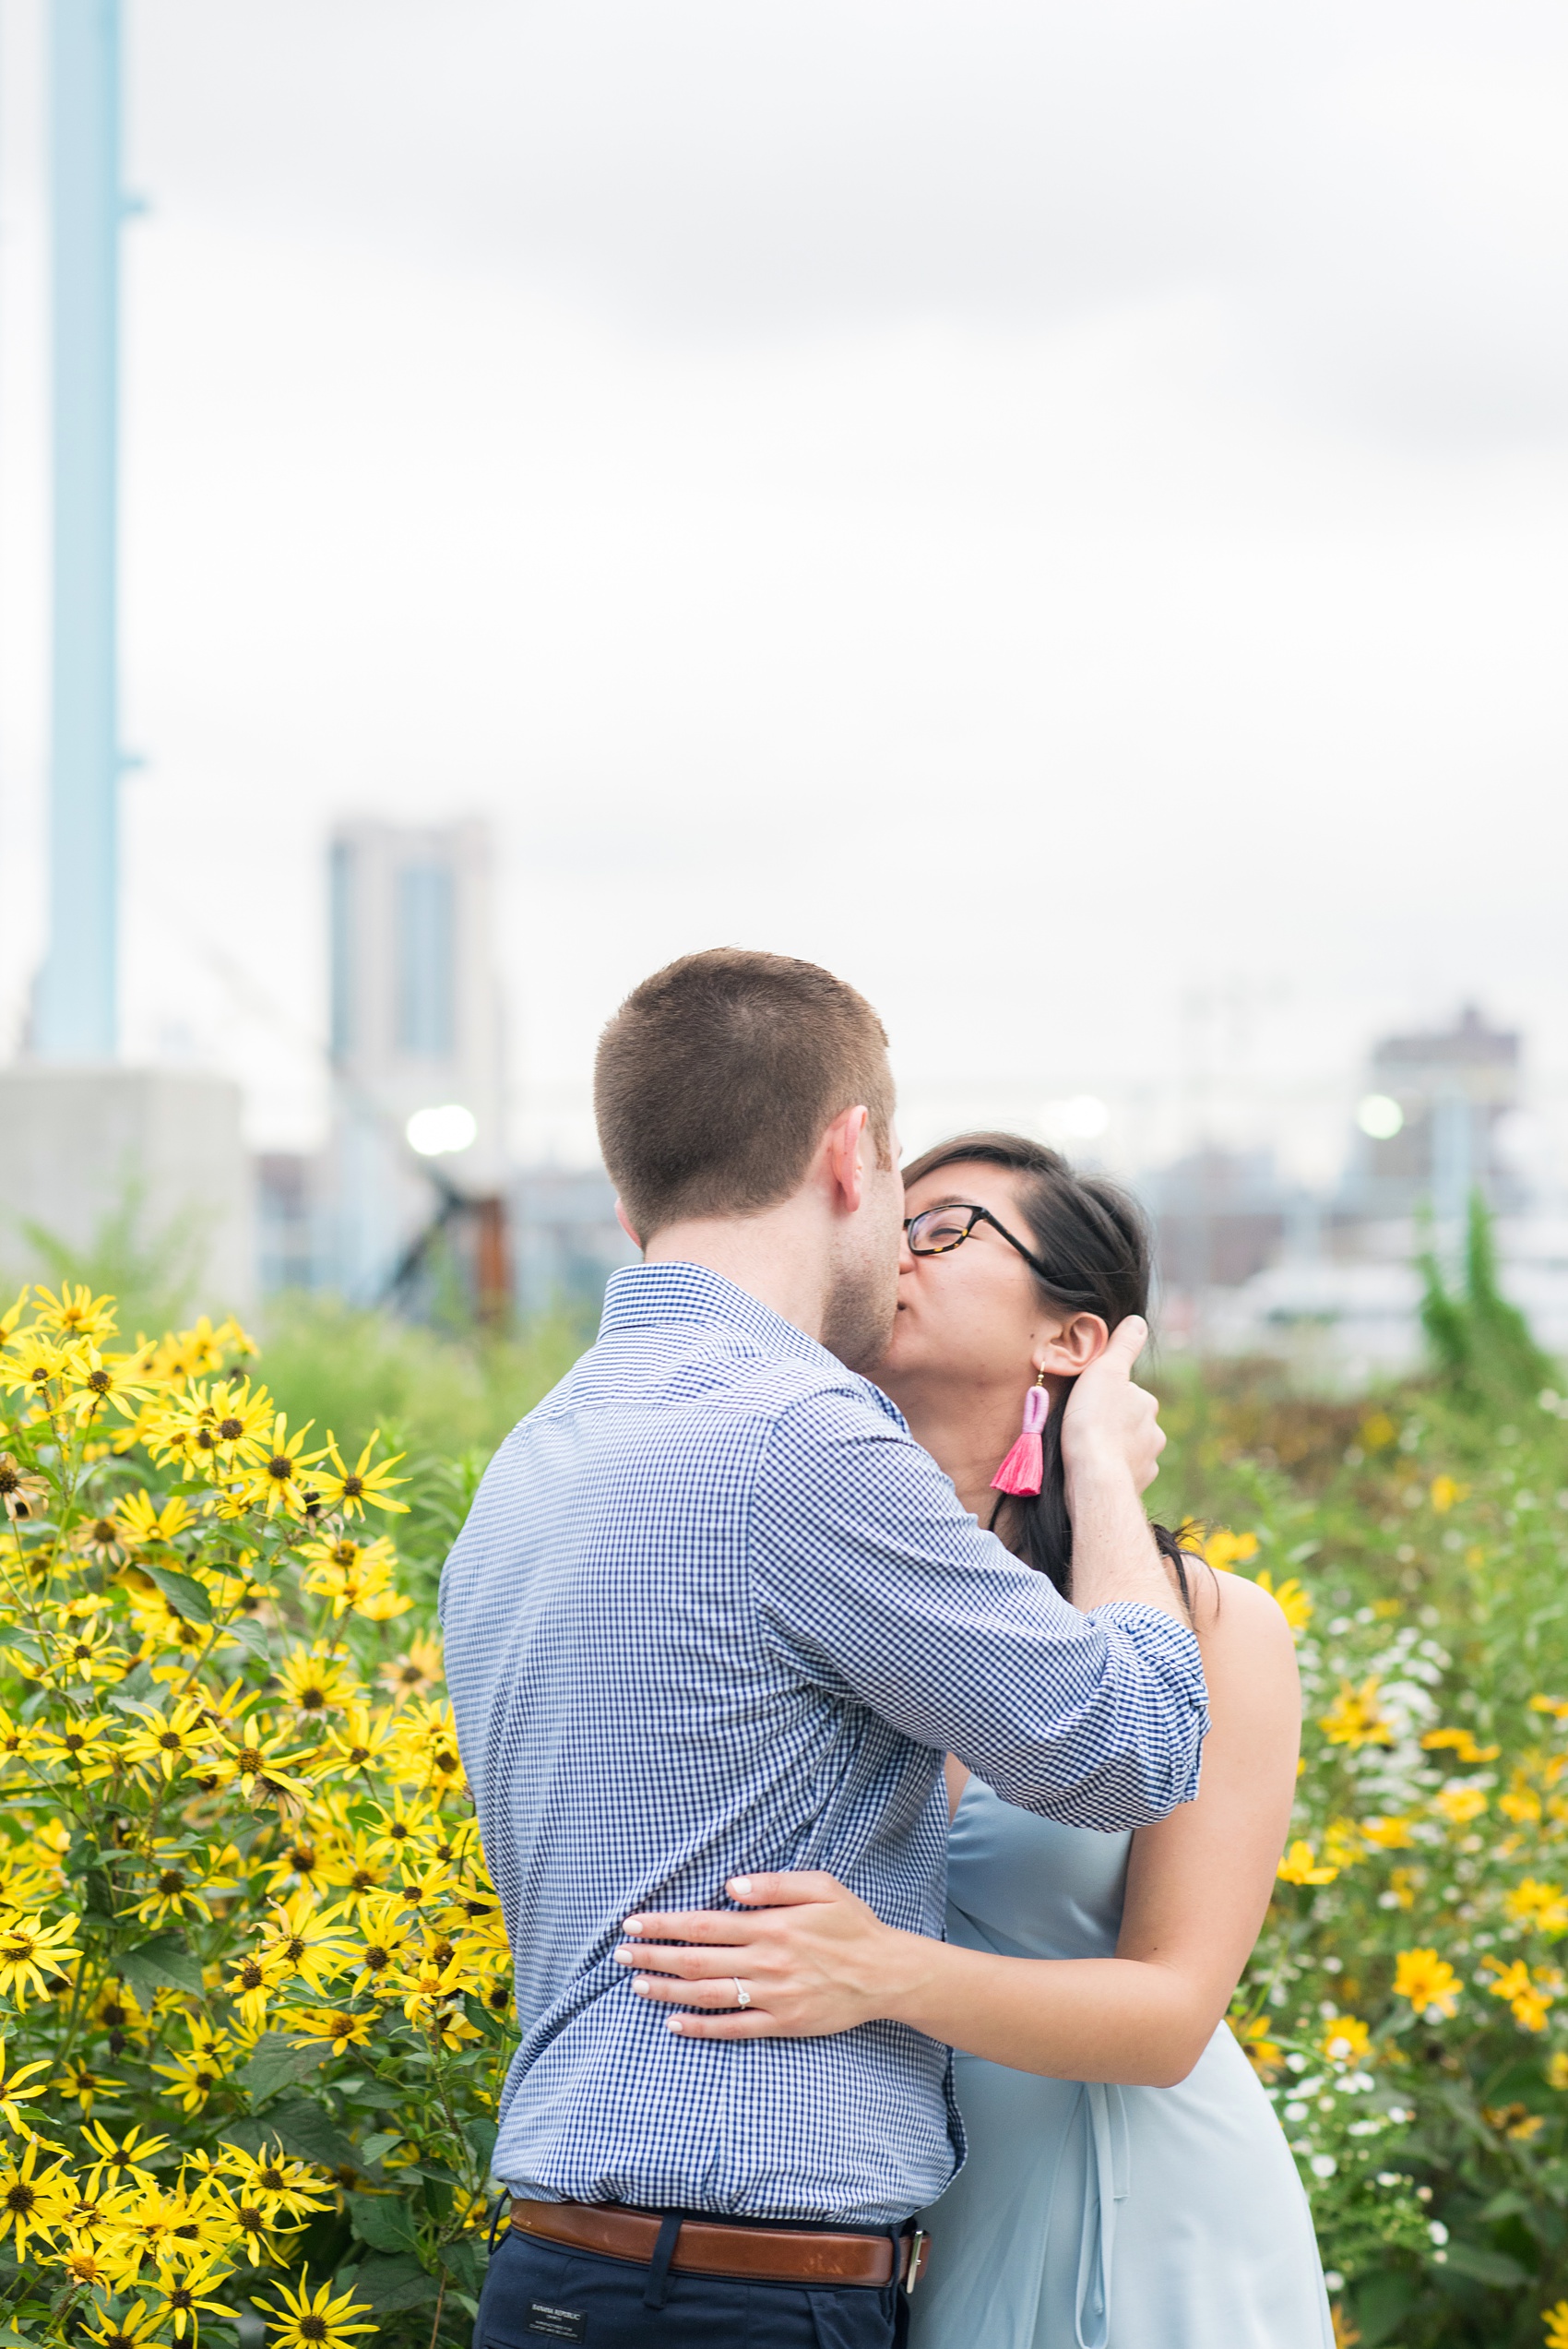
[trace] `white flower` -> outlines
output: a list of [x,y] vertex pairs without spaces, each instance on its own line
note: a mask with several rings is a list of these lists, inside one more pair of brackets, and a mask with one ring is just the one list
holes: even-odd
[[1312,2157],[1310,2165],[1314,2175],[1321,2179],[1326,2179],[1336,2174],[1337,2166],[1336,2159],[1332,2155],[1325,2153],[1318,2153]]
[[1327,2290],[1331,2292],[1343,2290],[1345,2278],[1338,2271],[1330,2270],[1324,2271],[1324,2282]]
[[1292,2123],[1300,2123],[1307,2117],[1309,2108],[1305,2103],[1296,2100],[1287,2105],[1284,2109],[1284,2116],[1287,2121]]
[[1437,2219],[1429,2223],[1429,2234],[1432,2242],[1439,2246],[1445,2245],[1449,2238],[1449,2231],[1444,2224]]

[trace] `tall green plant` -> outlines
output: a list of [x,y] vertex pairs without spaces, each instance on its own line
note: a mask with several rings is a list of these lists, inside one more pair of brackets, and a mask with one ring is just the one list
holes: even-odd
[[1551,1374],[1550,1361],[1537,1345],[1523,1314],[1502,1294],[1498,1280],[1493,1220],[1480,1194],[1475,1191],[1469,1200],[1461,1283],[1451,1291],[1434,1249],[1426,1249],[1417,1260],[1424,1281],[1420,1316],[1433,1364],[1441,1380],[1456,1393],[1478,1402],[1489,1398],[1503,1401],[1532,1395],[1545,1385]]

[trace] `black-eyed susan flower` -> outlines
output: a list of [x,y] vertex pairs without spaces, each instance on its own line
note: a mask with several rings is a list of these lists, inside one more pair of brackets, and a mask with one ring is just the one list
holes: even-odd
[[289,1652],[278,1668],[276,1677],[280,1695],[304,1720],[318,1719],[331,1712],[345,1711],[355,1699],[360,1687],[350,1662],[319,1641],[310,1648],[297,1647]]
[[19,2103],[39,2097],[46,2093],[46,2083],[37,2080],[36,2075],[50,2069],[47,2060],[35,2060],[7,2069],[6,2042],[0,2037],[0,2112],[12,2130],[18,2135],[27,2134],[27,2123],[18,2109]]
[[117,1332],[113,1296],[106,1293],[95,1298],[87,1285],[64,1282],[57,1296],[40,1284],[33,1292],[33,1311],[37,1327],[70,1337],[96,1342]]
[[176,2342],[184,2340],[188,2331],[193,2340],[196,2337],[201,2313],[230,2317],[229,2304],[213,2296],[221,2283],[233,2272],[232,2264],[215,2250],[186,2265],[159,2256],[154,2273],[147,2287],[152,2293],[160,2321],[168,2326]]
[[389,1513],[407,1513],[409,1504],[393,1496],[392,1488],[409,1481],[392,1476],[391,1471],[405,1456],[398,1453],[373,1466],[370,1460],[381,1431],[374,1430],[352,1469],[345,1466],[334,1437],[329,1429],[326,1455],[333,1464],[330,1472],[320,1474],[316,1480],[325,1508],[350,1518],[362,1518],[367,1503]]
[[330,2203],[307,2164],[286,2155],[275,2140],[255,2155],[230,2143],[222,2147],[216,2164],[217,2170],[233,2181],[233,2199],[253,2205],[261,2211],[267,2225],[303,2218]]
[[379,1675],[382,1684],[398,1701],[429,1695],[441,1682],[444,1671],[443,1648],[438,1637],[417,1636],[404,1653],[382,1666]]
[[29,1520],[47,1513],[48,1487],[44,1480],[21,1463],[9,1451],[0,1451],[0,1505],[12,1522]]
[[308,1759],[304,1750],[292,1746],[286,1735],[273,1732],[268,1719],[255,1715],[220,1737],[217,1752],[210,1760],[214,1786],[238,1785],[247,1800],[262,1802],[283,1796],[300,1804],[309,1799],[310,1780],[300,1774],[300,1764]]
[[308,2269],[303,2271],[297,2293],[284,2282],[278,2286],[284,2312],[280,2315],[277,2307],[257,2299],[256,2306],[267,2309],[268,2337],[281,2349],[350,2349],[354,2336],[377,2331],[374,2321],[356,2321],[357,2317],[370,2318],[369,2306],[354,2300],[351,2290],[334,2295],[329,2281],[311,2294]]
[[90,2115],[94,2102],[100,2097],[125,2089],[125,2081],[105,2076],[78,2057],[66,2063],[58,2078],[51,2084],[54,2093],[77,2105],[84,2119]]
[[151,2134],[137,2124],[116,2138],[101,2121],[84,2124],[82,2134],[89,2149],[91,2164],[87,2188],[89,2200],[132,2185],[154,2194],[160,2185],[151,2164],[168,2152],[171,2140],[165,2136]]
[[131,1911],[140,1921],[159,1925],[194,1915],[210,1923],[212,1896],[233,1889],[233,1884],[212,1866],[210,1856],[189,1851],[169,1841],[157,1842],[138,1860],[141,1870],[151,1872],[151,1884]]
[[376,2018],[374,2014],[331,2009],[303,2009],[291,2010],[280,2020],[280,2026],[294,2034],[293,2045],[303,2045],[315,2041],[326,2041],[334,2054],[371,2044],[372,2030]]
[[125,1760],[150,1772],[160,1772],[167,1782],[213,1745],[215,1735],[199,1698],[188,1697],[180,1699],[170,1711],[141,1704],[135,1707],[143,1725],[128,1732],[122,1749]]
[[7,2240],[19,2264],[24,2261],[29,2238],[36,2235],[47,2242],[60,2224],[72,2199],[65,2164],[58,2159],[41,2171],[36,2167],[43,2141],[33,2136],[19,2152],[15,2146],[0,2150],[0,2240]]
[[244,2021],[254,2029],[262,2025],[269,1999],[289,1978],[292,1970],[285,1961],[252,1953],[241,1957],[233,1965],[224,1986],[232,1999]]
[[113,1505],[121,1540],[129,1549],[141,1550],[169,1545],[195,1521],[190,1505],[183,1496],[174,1495],[160,1504],[144,1489],[133,1496],[123,1496]]
[[66,1388],[66,1407],[80,1426],[88,1425],[112,1408],[124,1417],[135,1418],[142,1402],[156,1390],[157,1382],[147,1376],[145,1357],[138,1353],[108,1355],[89,1341],[72,1351],[72,1359],[64,1375]]
[[265,1961],[279,1960],[315,1994],[322,1995],[328,1981],[344,1968],[344,1906],[319,1907],[315,1890],[303,1888],[283,1901],[270,1905],[267,1927],[256,1954]]
[[319,1766],[319,1774],[324,1777],[368,1773],[381,1762],[395,1735],[392,1709],[384,1707],[374,1713],[366,1704],[351,1703],[343,1721],[329,1730]]
[[309,1473],[326,1455],[326,1446],[308,1451],[304,1444],[314,1422],[309,1422],[291,1437],[288,1434],[286,1413],[278,1413],[262,1459],[237,1479],[232,1500],[243,1508],[260,1508],[271,1518],[280,1509],[302,1518],[307,1515]]
[[129,2308],[116,2313],[103,2312],[96,2325],[88,2327],[85,2336],[98,2345],[98,2349],[148,2349],[148,2345],[158,2341],[162,2330],[162,2320],[157,2309],[138,2297]]
[[0,1386],[9,1392],[23,1394],[50,1408],[57,1399],[57,1392],[83,1362],[86,1348],[73,1341],[63,1340],[36,1328],[18,1333],[0,1355]]
[[154,2072],[168,2081],[183,2110],[188,2115],[200,2111],[224,2078],[233,2053],[233,2043],[227,2033],[206,2032],[193,2021],[188,2025],[192,2043],[186,2050],[172,2054],[170,2062],[151,2066]]
[[75,1958],[79,1919],[74,1914],[47,1922],[41,1914],[12,1911],[0,1914],[0,1994],[9,1997],[19,2011],[24,2011],[30,1991],[47,1997],[51,1990],[43,1970],[47,1965],[53,1973]]

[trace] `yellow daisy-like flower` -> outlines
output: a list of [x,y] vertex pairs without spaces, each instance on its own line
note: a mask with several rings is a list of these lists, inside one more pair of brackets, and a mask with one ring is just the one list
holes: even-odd
[[327,2041],[336,2054],[351,2047],[369,2045],[375,2017],[374,2013],[357,2013],[343,2009],[301,2009],[279,2019],[283,2027],[297,2034],[292,2041],[295,2045],[304,2045],[315,2041]]
[[208,1866],[205,1871],[198,1861],[174,1844],[157,1843],[143,1864],[154,1870],[151,1887],[130,1912],[142,1921],[159,1925],[194,1915],[211,1922],[210,1896],[235,1889],[232,1883]]
[[367,1502],[389,1513],[407,1513],[409,1505],[392,1496],[391,1488],[409,1481],[392,1476],[391,1471],[405,1455],[398,1453],[371,1467],[371,1456],[381,1432],[376,1428],[352,1468],[346,1468],[334,1437],[328,1430],[327,1455],[332,1462],[332,1471],[318,1480],[325,1506],[350,1518],[362,1518]]
[[354,2335],[375,2332],[374,2321],[352,2321],[358,2312],[369,2318],[368,2305],[355,2301],[350,2290],[334,2296],[330,2282],[320,2285],[313,2295],[310,2291],[308,2268],[303,2274],[297,2294],[284,2282],[278,2287],[285,2312],[281,2317],[275,2306],[256,2300],[267,2315],[268,2338],[280,2349],[350,2349]]
[[1320,2051],[1327,2061],[1360,2066],[1369,2058],[1371,2043],[1370,2028],[1365,2021],[1353,2016],[1336,2014],[1325,2019],[1318,2044]]
[[1200,1545],[1200,1554],[1211,1568],[1223,1572],[1233,1571],[1237,1565],[1246,1563],[1258,1553],[1259,1542],[1255,1532],[1236,1533],[1227,1527],[1216,1528]]
[[144,1725],[128,1733],[122,1749],[125,1759],[150,1771],[160,1771],[166,1781],[203,1754],[215,1739],[202,1702],[193,1696],[180,1699],[171,1713],[143,1704],[136,1707]]
[[303,1519],[310,1504],[306,1486],[314,1496],[316,1488],[308,1473],[326,1455],[326,1446],[308,1452],[303,1446],[314,1422],[309,1422],[291,1437],[288,1434],[286,1413],[279,1413],[263,1458],[237,1485],[232,1500],[234,1514],[253,1507],[264,1508],[269,1518],[281,1509]]
[[60,2269],[67,2283],[80,2293],[99,2289],[105,2293],[114,2290],[118,2281],[118,2265],[105,2260],[89,2237],[69,2233],[65,2251],[60,2257]]
[[0,2241],[8,2236],[18,2264],[24,2261],[29,2236],[39,2236],[46,2242],[60,2224],[73,2198],[65,2164],[57,2160],[40,2174],[36,2168],[42,2140],[30,2137],[19,2156],[12,2147],[0,2152]]
[[1537,2033],[1545,2030],[1552,2003],[1562,1993],[1563,1976],[1554,1969],[1535,1969],[1534,1975],[1526,1961],[1516,1960],[1498,1971],[1489,1985],[1490,1995],[1507,2001],[1515,2021],[1525,2030]]
[[47,1732],[41,1726],[19,1723],[0,1710],[0,1772],[10,1763],[25,1764],[35,1757],[45,1745]]
[[1348,1746],[1354,1750],[1368,1745],[1392,1745],[1395,1736],[1392,1724],[1378,1704],[1381,1679],[1373,1675],[1357,1688],[1348,1680],[1341,1680],[1336,1701],[1319,1723],[1330,1744]]
[[1406,1816],[1388,1815],[1371,1818],[1360,1822],[1360,1831],[1369,1843],[1384,1850],[1399,1850],[1411,1848],[1415,1840],[1411,1832],[1412,1819]]
[[282,1797],[301,1805],[310,1798],[310,1781],[299,1773],[298,1766],[308,1759],[303,1749],[291,1748],[285,1735],[272,1733],[269,1721],[255,1715],[220,1738],[220,1751],[210,1765],[215,1787],[237,1784],[247,1800],[262,1802]]
[[68,1337],[85,1339],[95,1343],[100,1340],[117,1333],[113,1297],[107,1293],[94,1298],[88,1285],[64,1283],[57,1296],[41,1285],[34,1289],[32,1308],[38,1327]]
[[1254,1579],[1257,1586],[1275,1597],[1294,1636],[1307,1629],[1313,1612],[1313,1601],[1298,1578],[1289,1578],[1276,1586],[1267,1568],[1263,1568]]
[[0,1354],[0,1384],[9,1392],[25,1394],[48,1406],[52,1389],[73,1374],[85,1356],[85,1345],[74,1341],[62,1340],[36,1329],[19,1333]]
[[426,1696],[441,1684],[444,1674],[443,1644],[438,1637],[416,1636],[403,1655],[393,1659],[382,1667],[378,1677],[396,1701]]
[[119,1764],[118,1723],[108,1715],[84,1716],[72,1717],[64,1726],[41,1734],[37,1750],[40,1762],[66,1769],[83,1785],[93,1785],[113,1773]]
[[29,1520],[47,1513],[48,1485],[43,1479],[26,1468],[7,1451],[0,1451],[0,1505],[12,1523]]
[[102,2194],[133,2185],[151,2193],[158,2190],[158,2179],[149,2164],[169,2150],[170,2140],[166,2136],[145,2134],[139,2123],[116,2139],[102,2121],[85,2123],[82,2133],[91,2150],[92,2161],[87,2189],[88,2200],[95,2200]]
[[59,1684],[77,1679],[88,1686],[115,1682],[123,1678],[129,1660],[125,1651],[116,1640],[113,1620],[106,1618],[101,1621],[76,1622],[51,1640],[53,1676]]
[[340,1906],[318,1909],[315,1890],[303,1889],[269,1909],[267,1931],[256,1954],[261,1960],[283,1962],[317,1995],[324,1995],[328,1981],[344,1968],[344,1935],[339,1922],[346,1911]]
[[119,1497],[114,1509],[122,1541],[134,1550],[167,1545],[194,1522],[194,1514],[185,1497],[175,1494],[160,1506],[145,1489],[135,1496]]
[[128,2309],[117,2315],[104,2313],[96,2327],[89,2328],[85,2336],[103,2349],[144,2349],[158,2340],[162,2329],[162,2319],[160,2312],[138,2298]]
[[54,2093],[77,2105],[84,2118],[90,2115],[93,2103],[99,2096],[123,2089],[125,2082],[99,2074],[79,2058],[67,2064],[61,2075],[52,2085]]
[[313,1649],[294,1648],[278,1668],[276,1677],[282,1698],[307,1720],[347,1709],[359,1695],[359,1684],[350,1663],[318,1642]]
[[1545,2349],[1568,2349],[1568,2298],[1559,2302],[1550,2308],[1541,2311],[1546,2326]]
[[1454,2015],[1462,1988],[1461,1980],[1445,1960],[1441,1960],[1433,1948],[1421,1948],[1397,1952],[1394,1995],[1407,1999],[1429,2021]]
[[275,2141],[257,2154],[252,2154],[232,2144],[222,2144],[215,2167],[233,2181],[233,2200],[259,2208],[269,2226],[280,2220],[297,2220],[328,2205],[330,2197],[323,2193],[308,2164],[285,2155]]
[[[0,2114],[17,2135],[28,2134],[28,2125],[18,2109],[19,2103],[36,2098],[47,2093],[47,2084],[32,2077],[50,2069],[47,2060],[34,2060],[6,2070],[6,2042],[0,2036]],[[21,2084],[31,2080],[32,2085]]]
[[1467,1825],[1483,1814],[1488,1808],[1487,1792],[1471,1782],[1455,1782],[1442,1790],[1433,1799],[1432,1807],[1452,1825]]
[[366,1704],[350,1704],[343,1722],[329,1731],[318,1767],[318,1774],[324,1777],[366,1773],[379,1764],[396,1735],[394,1716],[390,1707],[373,1712]]
[[289,1979],[292,1970],[287,1961],[275,1957],[264,1958],[258,1954],[244,1956],[235,1962],[225,1985],[244,2021],[254,2029],[262,2025],[270,1997]]
[[1321,1885],[1333,1881],[1340,1871],[1336,1867],[1317,1865],[1313,1845],[1309,1842],[1299,1839],[1292,1842],[1276,1868],[1278,1880],[1296,1885]]
[[48,1923],[40,1914],[11,1911],[0,1915],[0,1994],[10,1998],[19,2012],[25,2009],[29,1990],[47,1997],[50,1989],[42,1968],[60,1969],[75,1959],[78,1919],[75,1914]]
[[388,1620],[409,1610],[413,1602],[395,1590],[396,1554],[391,1543],[383,1536],[364,1544],[342,1533],[337,1539],[306,1544],[303,1555],[313,1561],[301,1585],[308,1593],[331,1598],[335,1621],[350,1610],[368,1620]]
[[1481,1747],[1468,1730],[1461,1728],[1442,1728],[1425,1734],[1420,1740],[1421,1748],[1428,1751],[1452,1750],[1458,1763],[1469,1766],[1482,1764],[1496,1759],[1502,1749],[1497,1744]]
[[111,1407],[125,1417],[134,1418],[141,1402],[155,1390],[157,1382],[147,1377],[145,1360],[140,1354],[105,1355],[90,1341],[75,1350],[65,1375],[68,1386],[67,1407],[81,1426],[89,1424]]
[[189,2115],[201,2111],[225,2075],[227,2057],[232,2052],[232,2043],[222,2033],[196,2039],[190,2049],[174,2055],[169,2063],[153,2065],[150,2069],[169,2081],[183,2111]]
[[1568,1930],[1568,1901],[1562,1887],[1553,1882],[1526,1877],[1503,1898],[1503,1909],[1511,1921],[1553,1938]]
[[176,2342],[184,2339],[188,2326],[193,2341],[196,2336],[201,2313],[232,2317],[227,2303],[210,2295],[233,2272],[232,2264],[215,2252],[208,2252],[199,2260],[182,2266],[160,2256],[148,2287],[155,2295],[160,2320],[171,2326]]
[[125,1528],[114,1515],[102,1515],[82,1520],[72,1530],[69,1545],[77,1553],[96,1564],[112,1565],[123,1563],[127,1554]]

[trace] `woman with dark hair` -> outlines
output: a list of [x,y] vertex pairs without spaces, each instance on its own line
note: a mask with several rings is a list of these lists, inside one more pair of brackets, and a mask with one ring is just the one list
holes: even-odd
[[[1212,1719],[1198,1800],[1131,1837],[1060,1825],[1006,1805],[955,1757],[947,1764],[951,1814],[947,1938],[941,1943],[889,1927],[827,1875],[759,1875],[731,1883],[739,1911],[640,1920],[642,1935],[689,1945],[626,1949],[641,1994],[672,2003],[669,2027],[687,2036],[741,2038],[903,2024],[950,2043],[969,2158],[931,2216],[934,2257],[911,2307],[913,2349],[1327,2349],[1334,2335],[1306,2200],[1273,2108],[1223,2018],[1272,1892],[1294,1788],[1301,1704],[1290,1634],[1275,1600],[1250,1582],[1215,1575],[1163,1528],[1153,1529],[1202,1643]],[[1140,1211],[1124,1194],[1025,1138],[983,1132],[928,1151],[906,1171],[907,1234],[894,1333],[878,1379],[981,1522],[1071,1599],[1074,1532],[1097,1508],[1096,1492],[1064,1474],[1061,1434],[1077,1376],[1099,1356],[1119,1322],[1147,1311],[1151,1255]]]

